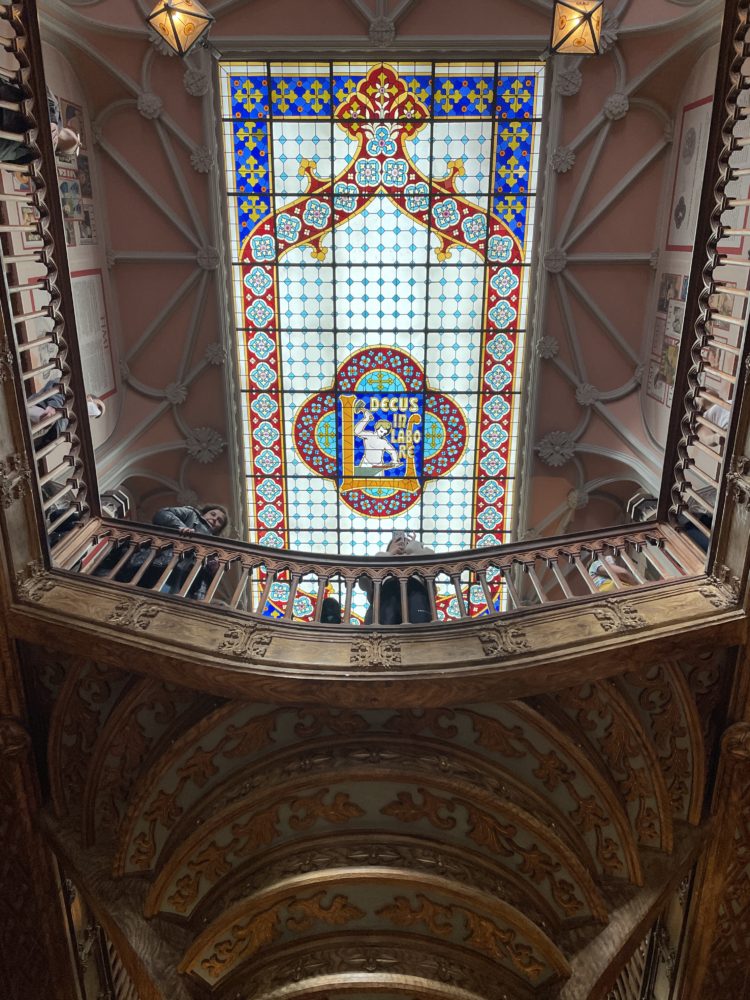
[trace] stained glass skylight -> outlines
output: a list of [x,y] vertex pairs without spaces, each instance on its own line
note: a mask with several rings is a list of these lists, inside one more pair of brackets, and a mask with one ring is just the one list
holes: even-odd
[[256,63],[223,61],[220,65],[226,169],[250,541],[274,547],[368,554],[383,550],[394,528],[411,530],[436,551],[490,545],[508,540],[511,522],[543,99],[543,64],[534,62]]

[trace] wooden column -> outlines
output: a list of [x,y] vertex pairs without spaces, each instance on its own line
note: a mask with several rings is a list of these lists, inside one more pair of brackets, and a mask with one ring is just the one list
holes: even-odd
[[714,801],[717,805],[711,845],[699,869],[692,903],[686,960],[681,976],[681,987],[676,996],[681,1000],[703,1000],[707,997],[746,997],[750,986],[750,965],[747,948],[750,937],[750,895],[747,890],[750,873],[750,722],[740,722],[730,727],[724,734]]
[[37,777],[31,752],[31,739],[26,725],[18,661],[2,632],[0,637],[0,995],[6,1000],[28,1000],[32,997],[53,1000],[74,1000],[80,995],[72,961],[62,894],[56,863],[37,824],[40,801]]

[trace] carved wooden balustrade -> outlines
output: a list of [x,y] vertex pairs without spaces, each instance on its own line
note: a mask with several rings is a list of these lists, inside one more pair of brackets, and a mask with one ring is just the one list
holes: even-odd
[[2,463],[4,496],[18,488],[18,481],[28,476],[28,461],[39,496],[38,517],[45,534],[64,529],[67,523],[98,509],[95,472],[87,422],[76,417],[77,406],[87,410],[79,360],[61,208],[35,9],[35,4],[0,5],[0,81],[5,99],[0,101],[6,127],[0,131],[0,140],[16,145],[6,155],[25,162],[2,162],[2,169],[12,182],[1,186],[0,255],[4,285],[0,301],[5,336],[0,340],[0,382],[14,369],[18,394],[25,406],[27,419],[23,432],[28,459],[18,453]]
[[726,485],[726,473],[736,474],[729,466],[737,430],[738,408],[750,374],[747,331],[750,314],[750,262],[726,242],[742,243],[750,234],[746,220],[750,197],[750,164],[746,155],[750,147],[750,65],[748,61],[748,3],[744,0],[727,0],[713,112],[685,316],[666,453],[658,519],[670,518],[673,523],[689,522],[708,544],[712,537],[711,554],[716,555],[715,523]]
[[[532,548],[527,543],[450,554],[422,555],[416,564],[409,556],[352,557],[281,552],[219,539],[195,541],[167,531],[157,538],[152,530],[92,519],[86,528],[67,537],[54,548],[55,563],[59,568],[120,585],[131,590],[190,598],[254,618],[302,621],[321,628],[334,623],[326,614],[326,599],[334,598],[343,613],[333,621],[360,626],[364,616],[356,613],[355,604],[370,608],[366,624],[383,624],[381,596],[386,585],[399,595],[401,621],[410,622],[409,591],[412,581],[428,596],[431,624],[483,617],[496,618],[520,609],[553,605],[598,595],[602,589],[613,595],[701,574],[699,553],[674,529],[662,525],[634,528],[615,535],[608,531],[549,542]],[[613,564],[626,569],[632,582],[623,582],[613,570]],[[594,561],[601,569],[594,577],[589,569]]]

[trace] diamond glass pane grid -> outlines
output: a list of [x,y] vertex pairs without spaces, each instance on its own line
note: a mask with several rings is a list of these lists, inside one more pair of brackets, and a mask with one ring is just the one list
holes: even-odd
[[275,547],[366,555],[384,550],[394,529],[410,529],[437,550],[493,545],[509,540],[525,346],[544,84],[544,64],[532,62],[220,62],[226,180],[249,524],[249,541]]

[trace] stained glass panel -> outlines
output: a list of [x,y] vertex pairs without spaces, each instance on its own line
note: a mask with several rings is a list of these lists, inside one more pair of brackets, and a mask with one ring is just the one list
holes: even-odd
[[510,533],[538,166],[544,72],[542,63],[254,63],[220,62],[227,189],[250,532],[248,540],[272,547],[365,554],[383,550],[394,528],[412,530],[437,551],[505,542]]

